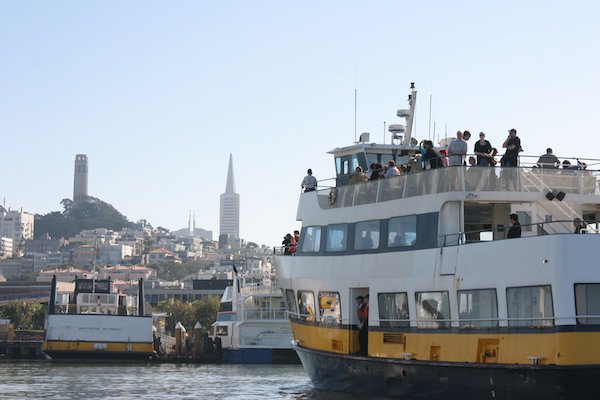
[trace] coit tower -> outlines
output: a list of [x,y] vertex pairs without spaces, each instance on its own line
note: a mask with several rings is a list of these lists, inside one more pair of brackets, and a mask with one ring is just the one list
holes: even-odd
[[83,154],[77,154],[75,158],[74,171],[74,184],[73,201],[83,200],[88,197],[88,160],[87,155]]

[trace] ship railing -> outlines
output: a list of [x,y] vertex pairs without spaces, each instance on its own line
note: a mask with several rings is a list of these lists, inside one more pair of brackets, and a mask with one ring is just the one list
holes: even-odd
[[[582,222],[575,219],[568,219],[566,220],[558,220],[525,224],[521,224],[522,237],[540,236],[560,234],[574,234],[576,223],[583,223],[580,232],[582,234],[600,234],[600,221],[595,220]],[[495,228],[490,228],[452,233],[439,236],[440,240],[440,245],[444,247],[490,241],[498,239],[498,235],[505,237],[510,227],[508,226],[498,226]]]
[[287,310],[284,308],[259,308],[257,309],[244,309],[244,320],[249,321],[274,320],[283,320],[287,319]]
[[287,333],[281,332],[264,332],[257,335],[244,335],[239,337],[240,344],[241,346],[270,347],[278,347],[290,343],[290,337],[291,331]]
[[[442,318],[432,318],[428,319],[422,318],[400,319],[369,319],[369,326],[374,326],[394,328],[408,328],[431,329],[456,328],[465,329],[481,329],[502,327],[519,328],[540,328],[551,327],[555,325],[572,325],[576,319],[578,324],[600,324],[600,315],[570,315],[568,316],[542,316],[491,318],[452,318],[448,319]],[[303,314],[288,311],[289,319],[317,323],[324,325],[345,325],[350,329],[354,329],[358,327],[358,321],[351,321],[347,318],[343,318],[323,317],[310,314]]]
[[324,209],[348,207],[419,196],[453,192],[483,192],[490,191],[513,192],[532,192],[599,195],[600,191],[598,180],[600,171],[590,169],[599,166],[599,160],[587,160],[586,169],[540,168],[534,163],[521,162],[521,166],[515,167],[454,166],[409,173],[388,178],[350,185],[339,185],[335,187],[320,186],[316,192],[319,206]]

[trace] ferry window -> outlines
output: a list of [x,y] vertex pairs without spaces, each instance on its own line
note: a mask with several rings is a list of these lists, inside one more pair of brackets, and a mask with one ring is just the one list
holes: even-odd
[[357,166],[359,166],[359,162],[356,154],[352,154],[342,157],[338,157],[335,159],[337,174],[340,175],[350,174],[354,172]]
[[549,284],[544,286],[519,287],[511,288],[507,288],[507,298],[509,326],[514,327],[536,327],[553,326],[553,309],[551,287]]
[[329,252],[342,251],[346,250],[347,246],[347,238],[348,224],[337,224],[335,225],[331,225],[327,227],[327,236],[326,251]]
[[579,324],[592,325],[600,325],[600,284],[576,284],[575,287],[577,321]]
[[403,247],[414,246],[417,238],[416,231],[417,231],[416,224],[417,219],[415,215],[400,217],[390,219],[388,225],[388,247]]
[[320,248],[321,236],[321,227],[310,226],[306,228],[305,233],[302,240],[302,252],[310,253],[311,252],[319,252]]
[[356,223],[355,234],[354,247],[356,250],[375,249],[379,248],[380,236],[380,220],[374,220],[372,221],[368,221],[360,222]]
[[286,289],[285,291],[287,306],[288,311],[291,313],[297,313],[297,305],[294,294],[294,291],[290,289]]
[[319,304],[319,310],[322,323],[333,324],[341,324],[341,313],[340,300],[339,293],[335,292],[318,292]]
[[497,327],[498,323],[497,298],[495,289],[479,289],[477,290],[462,290],[458,291],[458,301],[460,328],[470,328]]
[[228,334],[228,326],[218,325],[215,328],[215,334],[218,336],[227,336]]
[[450,326],[450,313],[449,296],[447,291],[441,291],[439,292],[417,292],[415,295],[416,299],[417,325],[418,328],[444,328]]
[[398,293],[378,293],[378,304],[380,324],[381,327],[410,327],[408,304],[408,298],[407,293],[403,292]]
[[301,318],[305,320],[310,320],[310,321],[314,320],[315,310],[315,302],[314,295],[312,291],[298,291],[298,297],[297,295],[298,303],[298,310]]

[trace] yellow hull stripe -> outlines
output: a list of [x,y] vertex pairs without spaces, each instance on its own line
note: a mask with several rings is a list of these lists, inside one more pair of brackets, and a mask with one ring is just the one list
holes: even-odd
[[91,352],[122,353],[126,352],[135,353],[152,353],[154,350],[152,343],[137,343],[115,342],[99,343],[101,342],[88,342],[66,341],[48,341],[43,343],[42,350],[47,351],[84,352]]
[[[502,333],[458,333],[412,332],[402,333],[377,331],[368,333],[368,354],[374,357],[452,362],[519,364],[587,365],[600,364],[600,332]],[[358,330],[330,328],[291,321],[294,339],[298,341],[301,346],[312,349],[350,355],[359,351]]]

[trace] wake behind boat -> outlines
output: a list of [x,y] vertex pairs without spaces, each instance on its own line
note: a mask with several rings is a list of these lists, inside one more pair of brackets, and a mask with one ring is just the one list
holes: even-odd
[[[336,186],[300,194],[297,218],[303,225],[296,255],[275,257],[280,287],[285,291],[296,350],[314,386],[319,389],[377,394],[408,399],[597,399],[596,382],[600,377],[600,269],[595,267],[600,235],[596,234],[600,217],[600,191],[592,160],[572,168],[542,168],[522,162],[518,167],[463,166],[423,169],[421,162],[412,162],[420,149],[410,137],[417,93],[413,86],[409,99],[409,110],[399,110],[397,115],[406,118],[406,126],[394,125],[391,130],[398,143],[386,145],[361,140],[352,146],[332,149],[336,167]],[[391,159],[398,165],[412,165],[412,171],[392,177],[354,184],[347,184],[357,165],[366,170],[373,163],[387,164]],[[517,216],[522,226],[508,235],[508,215]],[[359,318],[358,304],[368,302],[368,311]]]

